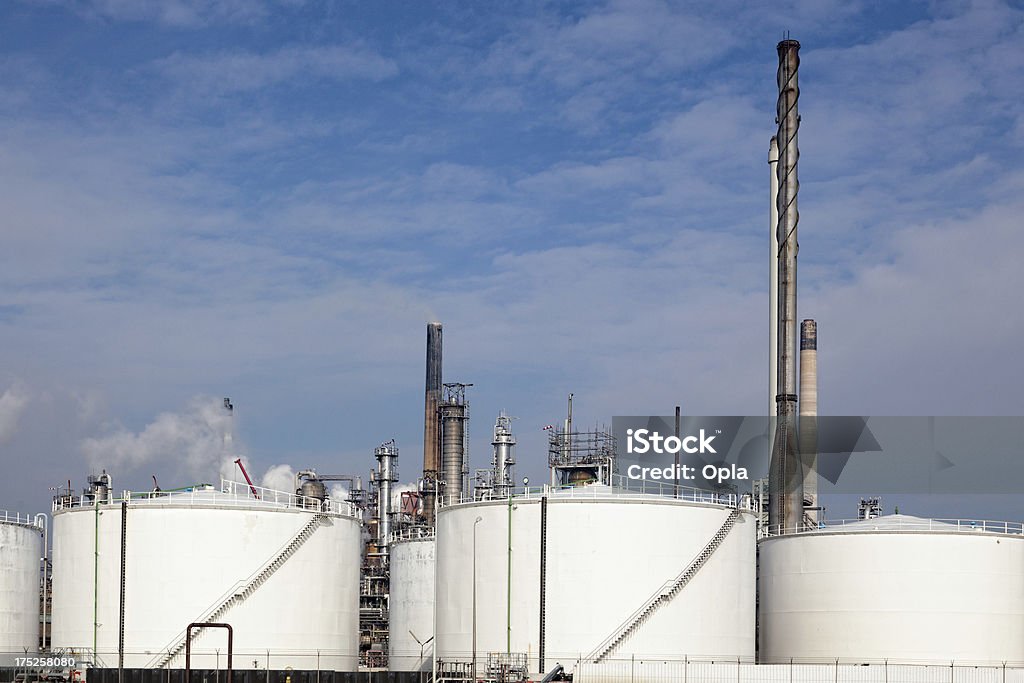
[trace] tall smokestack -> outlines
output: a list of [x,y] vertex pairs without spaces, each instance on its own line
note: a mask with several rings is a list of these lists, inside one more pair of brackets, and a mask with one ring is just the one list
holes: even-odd
[[779,153],[776,136],[771,136],[768,160],[770,172],[770,221],[769,296],[770,308],[769,353],[768,416],[773,417],[778,414],[775,400],[778,388],[778,266],[779,244],[777,232],[778,224],[778,209],[777,202],[779,185],[777,171]]
[[802,468],[797,440],[797,275],[798,175],[798,96],[799,41],[786,39],[777,45],[779,64],[777,75],[779,94],[777,102],[777,143],[779,151],[777,174],[779,187],[777,199],[778,221],[776,231],[779,244],[778,259],[778,371],[776,401],[778,416],[769,476],[770,507],[768,525],[781,527],[785,531],[795,530],[802,525],[803,513]]
[[799,436],[801,457],[803,464],[803,496],[808,505],[807,515],[812,522],[817,524],[819,517],[817,494],[818,483],[817,464],[817,427],[818,405],[817,370],[817,326],[815,320],[807,319],[801,325],[800,365]]
[[434,525],[435,486],[438,476],[440,457],[440,437],[438,409],[442,391],[442,326],[440,322],[430,322],[427,326],[425,405],[423,474],[424,484],[424,515],[428,523]]

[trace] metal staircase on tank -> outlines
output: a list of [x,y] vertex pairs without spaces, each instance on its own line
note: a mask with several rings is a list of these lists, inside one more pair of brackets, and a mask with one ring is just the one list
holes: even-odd
[[[314,533],[327,516],[322,513],[316,513],[289,542],[253,575],[248,579],[241,581],[201,616],[194,621],[198,622],[217,622],[230,609],[250,596],[294,554]],[[156,665],[156,668],[164,668],[183,652],[186,646],[185,632],[183,629],[169,647],[164,649],[163,653]],[[205,629],[199,628],[192,631],[193,642]]]
[[732,509],[722,525],[708,543],[691,563],[674,579],[664,584],[637,610],[614,630],[612,634],[588,655],[586,659],[595,663],[599,662],[609,655],[662,605],[668,602],[683,589],[709,559],[729,534],[740,514],[740,509]]

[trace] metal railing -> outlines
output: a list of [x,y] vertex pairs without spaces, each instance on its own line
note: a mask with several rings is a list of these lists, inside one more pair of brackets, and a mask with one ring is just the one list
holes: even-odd
[[[175,504],[173,505],[210,505],[234,507],[299,508],[311,511],[352,516],[357,516],[357,509],[352,503],[328,498],[323,501],[298,494],[251,485],[222,478],[219,490],[210,484],[200,484],[180,490],[162,491],[123,491],[119,497],[112,493],[98,504],[105,505],[126,502],[134,506]],[[53,511],[84,507],[92,507],[98,503],[92,495],[82,494],[77,496],[69,495],[55,497],[53,501]]]
[[38,515],[25,514],[4,510],[0,510],[0,523],[6,523],[39,528]]
[[[889,516],[867,520],[859,519],[829,520],[820,522],[818,527],[810,528],[805,527],[784,529],[781,525],[762,527],[759,533],[761,537],[798,534],[869,533],[879,532],[968,533],[993,533],[1009,535],[1024,535],[1024,523],[1020,522],[964,519],[893,519]],[[877,520],[878,524],[871,524]]]
[[435,537],[435,529],[431,527],[416,526],[412,527],[402,528],[394,531],[390,534],[389,541],[392,543],[401,541],[427,539],[431,539]]
[[[614,473],[611,477],[611,485],[591,484],[576,486],[556,486],[548,485],[529,487],[509,487],[509,497],[529,500],[544,497],[579,499],[622,499],[645,500],[657,498],[723,506],[756,511],[756,503],[751,496],[671,484],[640,479],[633,479]],[[503,496],[493,496],[478,498],[471,492],[457,499],[441,495],[438,504],[443,507],[456,504],[486,500],[508,500]]]

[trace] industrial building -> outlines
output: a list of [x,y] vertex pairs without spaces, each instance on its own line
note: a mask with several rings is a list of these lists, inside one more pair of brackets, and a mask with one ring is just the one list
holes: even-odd
[[[587,432],[574,426],[572,394],[562,426],[549,430],[546,482],[516,482],[516,440],[508,413],[496,415],[489,466],[470,473],[470,384],[444,381],[441,322],[427,324],[422,468],[399,495],[398,446],[389,440],[376,447],[367,490],[359,476],[300,471],[290,492],[256,487],[238,460],[243,481],[195,485],[172,491],[115,492],[111,472],[90,476],[85,490],[58,492],[52,509],[52,570],[48,563],[46,517],[0,516],[0,651],[36,651],[52,575],[52,639],[42,651],[73,656],[101,681],[119,669],[145,672],[156,683],[189,666],[211,672],[227,668],[229,642],[220,625],[230,625],[232,669],[277,672],[279,680],[363,671],[369,680],[507,681],[571,679],[578,681],[996,681],[1024,681],[1024,530],[1020,523],[963,522],[881,514],[878,501],[865,501],[857,521],[828,520],[817,486],[818,324],[797,315],[799,42],[779,42],[777,129],[770,143],[769,416],[774,416],[768,481],[752,496],[671,485],[640,489],[617,470],[615,438],[601,426]],[[347,482],[344,497],[328,496],[327,482]]]

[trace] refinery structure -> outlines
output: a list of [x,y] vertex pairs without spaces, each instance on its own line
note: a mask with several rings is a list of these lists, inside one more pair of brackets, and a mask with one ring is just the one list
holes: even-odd
[[[779,42],[777,129],[770,142],[769,414],[773,419],[769,477],[749,495],[628,479],[618,470],[616,440],[607,428],[578,429],[570,394],[564,421],[549,430],[547,453],[517,453],[513,417],[503,411],[494,417],[489,467],[471,470],[468,444],[472,384],[444,377],[442,323],[427,324],[422,460],[402,457],[390,439],[366,454],[370,477],[303,469],[286,492],[257,487],[237,459],[237,481],[141,491],[118,490],[114,472],[94,473],[84,487],[57,491],[50,515],[0,515],[0,680],[186,681],[194,669],[210,681],[242,674],[252,681],[528,681],[1024,681],[1024,531],[1020,523],[935,520],[882,512],[877,500],[864,500],[857,520],[829,521],[817,493],[817,324],[797,313],[799,42]],[[542,483],[516,478],[516,463],[545,458],[549,475]]]

